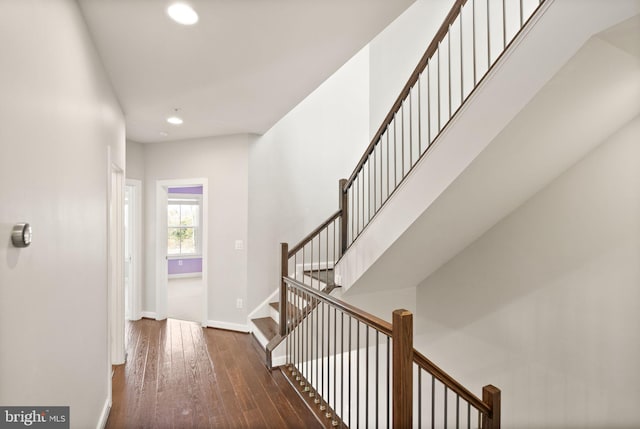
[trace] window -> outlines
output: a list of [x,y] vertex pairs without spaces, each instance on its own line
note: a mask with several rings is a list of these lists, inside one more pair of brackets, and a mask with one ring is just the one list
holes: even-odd
[[189,195],[169,194],[168,203],[168,256],[186,256],[199,255],[201,250],[201,231],[200,227],[201,207],[201,199],[200,195]]

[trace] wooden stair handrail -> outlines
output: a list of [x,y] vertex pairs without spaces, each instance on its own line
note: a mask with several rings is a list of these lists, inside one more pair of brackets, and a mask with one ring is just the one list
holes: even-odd
[[290,277],[285,277],[284,282],[313,296],[334,306],[345,313],[373,328],[389,336],[392,336],[392,325],[389,323],[367,312],[338,299],[321,291],[316,290]]
[[342,214],[342,210],[338,210],[327,219],[304,238],[297,244],[289,250],[288,254],[289,258],[293,257],[296,253],[312,240],[316,235]]
[[484,414],[490,414],[492,410],[479,398],[448,374],[436,365],[414,348],[413,355],[413,360],[418,366],[426,371],[445,385],[450,390],[454,392]]
[[346,192],[353,182],[366,162],[370,154],[374,151],[377,144],[386,129],[391,123],[395,115],[400,109],[402,104],[409,94],[412,88],[417,82],[420,75],[426,67],[429,60],[435,53],[439,45],[444,39],[448,32],[449,27],[459,15],[462,7],[469,0],[456,0],[436,34],[411,75],[376,133],[355,168],[353,172],[344,185],[343,191]]
[[[302,290],[318,299],[326,302],[356,319],[390,337],[393,337],[393,325],[367,312],[338,299],[322,291],[315,290],[304,284],[296,280],[289,277],[284,277],[283,281],[291,286]],[[414,348],[413,349],[413,362],[426,371],[442,383],[450,390],[458,395],[485,416],[493,416],[493,410],[491,405],[481,399],[466,388],[460,383]]]

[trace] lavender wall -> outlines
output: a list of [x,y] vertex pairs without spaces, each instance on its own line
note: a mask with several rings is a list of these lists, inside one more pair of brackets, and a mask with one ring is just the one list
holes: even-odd
[[[181,274],[202,273],[202,258],[188,258],[186,259],[170,259],[168,262],[168,274],[171,275]],[[168,189],[168,194],[186,194],[203,195],[203,186],[188,186],[186,187],[172,187]],[[183,265],[179,265],[181,261]]]
[[[179,274],[202,273],[202,258],[184,258],[182,259],[168,259],[168,274],[171,275]],[[179,264],[182,262],[182,265]]]
[[187,187],[174,187],[168,188],[168,193],[171,194],[195,194],[202,195],[203,193],[203,186],[189,186]]

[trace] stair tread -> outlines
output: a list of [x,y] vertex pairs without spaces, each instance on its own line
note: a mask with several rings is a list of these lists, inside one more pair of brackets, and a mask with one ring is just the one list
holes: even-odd
[[[298,314],[300,313],[300,309],[295,305],[289,302],[288,307],[288,311],[289,315],[293,315]],[[279,313],[280,309],[280,306],[279,302],[272,302],[268,304]]]
[[275,337],[279,331],[279,327],[277,323],[270,317],[261,317],[263,318],[251,319],[254,324],[266,338],[268,342]]
[[304,271],[305,275],[309,276],[324,283],[328,285],[335,285],[335,277],[333,269],[322,269],[318,270],[308,270]]

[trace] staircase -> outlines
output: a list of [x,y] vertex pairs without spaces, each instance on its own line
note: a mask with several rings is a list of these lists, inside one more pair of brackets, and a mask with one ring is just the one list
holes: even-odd
[[[591,35],[622,19],[629,10],[591,4],[594,19],[577,22],[568,36],[564,25],[574,13],[573,5],[553,0],[529,2],[503,2],[498,14],[489,7],[492,2],[457,0],[350,177],[339,182],[339,209],[291,250],[286,242],[281,245],[281,286],[251,317],[253,333],[265,354],[265,362],[270,369],[278,365],[327,427],[380,426],[403,428],[431,423],[432,427],[500,428],[500,389],[486,384],[480,399],[413,347],[412,315],[405,310],[395,310],[391,324],[331,296],[340,283],[345,291],[354,286],[381,288],[414,286],[435,268],[457,253],[505,213],[499,210],[481,218],[484,223],[457,236],[451,230],[437,231],[456,204],[445,205],[433,221],[433,207],[443,203],[440,197],[473,168],[482,169],[485,176],[497,166],[476,163],[501,131]],[[557,39],[557,49],[541,60],[534,53],[549,51],[544,46],[550,39]],[[527,66],[533,70],[531,80],[524,81],[518,71]],[[418,228],[426,212],[432,236]],[[403,258],[410,260],[411,275],[397,278],[406,265]],[[513,104],[491,108],[495,99],[510,99]],[[478,177],[470,177],[464,185],[472,188]],[[447,243],[455,243],[448,247],[438,242],[439,233]],[[580,156],[580,149],[563,161]],[[541,183],[547,179],[542,175],[536,179]],[[487,24],[478,29],[477,20]]]
[[[284,364],[284,355],[282,351],[276,352],[276,363],[274,366],[274,352],[285,339],[281,334],[280,325],[281,317],[279,297],[274,293],[266,306],[262,306],[268,310],[268,315],[264,315],[265,311],[255,314],[250,320],[251,331],[261,349],[265,354],[265,362],[268,368]],[[330,294],[340,286],[335,284],[334,279],[334,269],[325,269],[323,270],[314,270],[304,271],[304,278],[307,283],[314,284],[325,294]],[[315,309],[315,304],[304,301],[294,301],[290,300],[286,303],[287,309],[286,313],[289,320],[298,320],[304,318]]]
[[[503,33],[490,32],[492,65],[487,69],[487,36],[475,38],[480,45],[476,60],[466,61],[462,82],[456,73],[448,86],[447,36],[440,43],[442,66],[437,60],[413,77],[374,139],[346,185],[350,217],[347,225],[349,250],[335,267],[345,294],[414,287],[548,183],[592,150],[595,146],[638,113],[632,90],[613,99],[608,94],[617,93],[617,82],[629,80],[623,45],[613,46],[609,37],[600,38],[599,33],[638,13],[638,6],[628,2],[605,2],[545,1],[503,50]],[[593,100],[607,100],[613,111],[624,113],[611,117],[601,114]],[[606,80],[612,68],[621,71],[613,82]],[[485,1],[467,2],[466,8],[483,7]],[[459,56],[456,40],[451,47],[451,59]],[[555,135],[564,136],[560,148]],[[439,74],[444,80],[436,92]],[[469,74],[475,78],[466,84]]]

